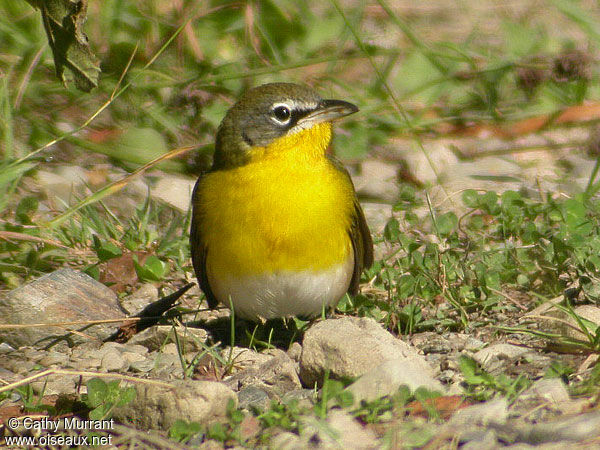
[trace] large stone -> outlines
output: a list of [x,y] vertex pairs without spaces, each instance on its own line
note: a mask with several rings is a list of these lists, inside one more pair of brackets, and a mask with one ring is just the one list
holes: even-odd
[[153,198],[159,199],[167,203],[177,209],[183,212],[187,212],[191,204],[191,196],[196,180],[186,177],[165,173],[160,177],[159,177],[156,183],[151,189],[151,194]]
[[280,350],[271,350],[272,357],[268,360],[256,367],[250,367],[235,374],[224,382],[233,389],[237,391],[250,386],[259,387],[269,394],[271,398],[279,399],[286,393],[301,388],[301,384],[297,372],[297,364],[284,352]]
[[316,383],[320,386],[326,371],[332,379],[353,378],[358,378],[386,361],[393,360],[401,364],[405,362],[409,364],[416,370],[420,370],[427,374],[431,373],[431,368],[421,355],[408,344],[396,338],[380,326],[375,320],[368,318],[343,317],[339,319],[331,319],[316,323],[305,333],[300,363],[300,378],[305,386],[312,387]]
[[35,176],[37,183],[56,207],[63,210],[73,201],[74,194],[81,195],[85,195],[85,185],[89,181],[86,171],[82,168],[78,166],[73,166],[62,165],[52,169],[52,171],[38,170]]
[[388,395],[393,395],[401,385],[406,385],[413,391],[419,388],[424,388],[435,391],[443,391],[442,384],[433,378],[432,370],[422,365],[417,359],[402,359],[388,360],[377,366],[363,375],[356,381],[346,388],[348,392],[352,393],[355,406],[359,406],[361,401],[365,401],[369,402]]
[[404,140],[396,140],[393,144],[400,150],[399,155],[405,163],[407,171],[418,181],[425,184],[430,183],[437,183],[439,177],[443,177],[447,172],[455,169],[459,162],[457,157],[448,142],[440,141],[432,141],[425,144],[426,148],[422,149],[417,145],[412,145]]
[[[525,322],[533,320],[539,323],[539,328],[543,329],[547,331],[557,332],[570,338],[587,341],[589,337],[582,331],[580,331],[580,327],[576,320],[566,311],[556,306],[562,302],[563,297],[558,297],[541,305],[523,316],[521,320]],[[580,305],[575,308],[573,312],[581,318],[590,321],[589,331],[593,334],[595,330],[593,325],[600,326],[600,308],[594,305]]]
[[480,350],[473,355],[473,359],[479,363],[483,368],[489,371],[499,367],[502,362],[516,358],[530,352],[529,349],[505,343],[497,343]]
[[456,411],[446,425],[451,430],[458,430],[465,426],[470,430],[476,425],[481,425],[486,426],[490,424],[502,425],[506,423],[508,416],[508,403],[506,399],[500,398],[460,409]]
[[222,383],[213,381],[198,381],[189,379],[171,382],[169,387],[163,384],[135,383],[136,398],[127,405],[114,409],[114,417],[118,420],[135,424],[138,428],[167,430],[178,420],[207,424],[222,419],[226,416],[227,406],[230,399],[237,405],[237,399],[235,393]]
[[388,203],[393,203],[397,200],[399,191],[398,180],[398,165],[384,162],[379,160],[367,159],[361,163],[361,174],[352,177],[357,192],[361,198],[367,198],[374,199]]
[[326,420],[324,421],[315,417],[307,416],[300,418],[301,427],[300,436],[300,441],[296,443],[296,447],[291,446],[287,448],[355,449],[359,449],[363,450],[380,448],[380,444],[371,430],[363,426],[354,419],[350,414],[345,411],[337,409],[334,409],[329,412]]
[[560,441],[573,441],[594,440],[600,438],[600,411],[593,411],[588,413],[576,415],[576,416],[560,418],[555,421],[521,426],[519,430],[517,440],[531,444],[535,444],[550,443]]
[[[59,323],[94,320],[117,319],[124,317],[124,313],[119,306],[116,295],[112,290],[83,273],[67,268],[55,271],[19,288],[15,289],[0,297],[0,324],[20,324]],[[100,324],[89,326],[79,325],[60,327],[42,326],[0,329],[0,339],[14,347],[52,344],[55,339],[66,338],[69,343],[81,341],[82,337],[64,331],[67,329],[82,329],[82,333],[100,339],[104,339],[113,333],[119,324]]]

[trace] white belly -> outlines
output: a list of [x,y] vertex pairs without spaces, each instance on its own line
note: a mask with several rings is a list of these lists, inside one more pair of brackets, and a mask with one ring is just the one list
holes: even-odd
[[219,278],[208,275],[211,288],[216,298],[226,306],[230,306],[229,301],[233,304],[235,315],[242,318],[257,320],[296,316],[314,317],[320,314],[323,310],[336,305],[348,289],[352,276],[354,264],[354,258],[352,252],[346,262],[325,270],[297,272],[287,271],[240,277],[227,277]]

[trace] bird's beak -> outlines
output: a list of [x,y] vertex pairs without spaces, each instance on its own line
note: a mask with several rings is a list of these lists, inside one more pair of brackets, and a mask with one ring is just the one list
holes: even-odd
[[305,116],[298,120],[298,125],[309,123],[313,124],[332,121],[346,116],[355,113],[359,110],[358,107],[351,103],[345,101],[332,99],[325,99],[320,101],[320,102],[316,109]]

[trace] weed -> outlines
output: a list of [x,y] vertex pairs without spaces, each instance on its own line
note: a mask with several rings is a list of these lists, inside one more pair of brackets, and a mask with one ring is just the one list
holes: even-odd
[[522,392],[531,385],[531,381],[521,375],[514,379],[510,379],[507,375],[499,374],[495,376],[490,374],[483,369],[472,359],[463,355],[459,360],[459,366],[465,381],[465,394],[475,399],[480,401],[489,399],[499,395],[506,397],[510,401],[514,401],[518,396]]
[[136,392],[134,387],[120,387],[120,382],[117,380],[106,382],[99,378],[92,378],[86,383],[87,393],[83,397],[83,401],[90,409],[89,414],[89,418],[93,420],[102,420],[111,417],[114,408],[126,405],[135,399]]

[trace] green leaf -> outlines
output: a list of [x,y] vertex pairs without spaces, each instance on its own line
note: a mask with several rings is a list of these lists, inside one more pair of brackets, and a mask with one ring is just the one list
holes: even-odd
[[113,258],[118,257],[122,255],[122,250],[115,244],[109,241],[102,241],[95,235],[93,236],[94,244],[94,249],[100,261],[103,262]]
[[164,262],[154,255],[150,255],[146,260],[143,266],[138,263],[134,261],[136,272],[141,281],[158,281],[162,280],[167,272],[168,268],[168,264]]
[[117,406],[124,406],[128,404],[134,400],[136,398],[137,392],[133,386],[128,387],[120,389],[120,394],[119,398],[117,402]]
[[99,280],[100,276],[100,272],[99,267],[95,264],[91,265],[84,270],[84,274],[85,273],[96,280]]
[[494,380],[493,378],[479,367],[476,361],[471,358],[462,355],[459,359],[459,368],[461,372],[464,377],[467,384],[476,385],[487,384]]
[[106,418],[109,413],[110,409],[110,405],[106,404],[103,404],[92,410],[88,414],[90,419],[95,420],[102,420]]
[[87,389],[87,398],[86,403],[89,407],[93,408],[97,407],[103,403],[108,394],[108,387],[106,383],[102,380],[98,378],[92,378],[86,383]]
[[384,230],[384,236],[387,241],[392,242],[396,242],[399,238],[401,234],[400,230],[399,223],[395,218],[391,218],[386,224]]
[[462,194],[462,198],[463,202],[467,207],[472,208],[477,208],[478,206],[478,201],[479,195],[477,191],[472,189],[467,189],[469,190],[465,190]]
[[438,232],[443,236],[447,236],[451,234],[458,226],[458,219],[456,215],[452,212],[448,212],[436,218],[437,228]]
[[498,208],[498,196],[496,192],[492,191],[489,191],[479,197],[479,206],[485,211],[492,215],[496,215]]
[[197,422],[187,422],[183,420],[179,419],[170,427],[168,433],[169,437],[179,442],[185,442],[203,431],[203,428],[201,424]]

